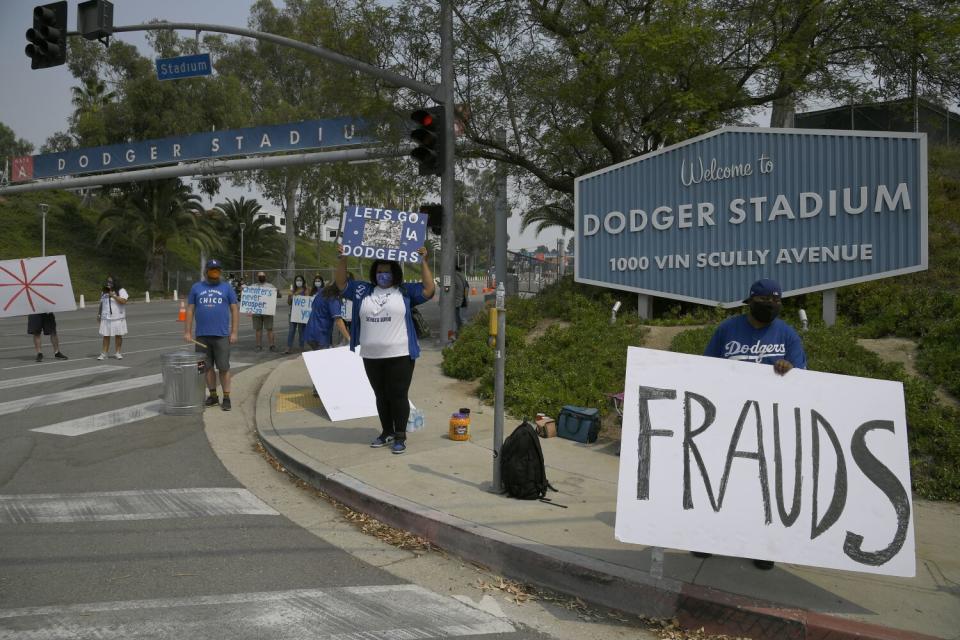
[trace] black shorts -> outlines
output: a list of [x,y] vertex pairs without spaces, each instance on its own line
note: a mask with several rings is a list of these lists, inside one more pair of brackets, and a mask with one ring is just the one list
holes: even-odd
[[196,340],[206,346],[206,348],[196,345],[195,352],[205,354],[205,358],[206,366],[208,371],[213,371],[215,366],[216,370],[222,373],[228,372],[230,368],[230,364],[229,360],[230,350],[229,338],[225,336],[197,336]]
[[57,335],[56,322],[54,313],[42,313],[38,314],[32,314],[28,316],[28,323],[27,332],[31,335],[38,335],[42,332],[45,335]]

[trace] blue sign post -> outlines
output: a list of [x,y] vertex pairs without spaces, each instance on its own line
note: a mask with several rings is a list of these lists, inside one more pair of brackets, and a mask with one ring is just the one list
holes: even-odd
[[411,263],[420,263],[421,257],[417,250],[424,245],[426,238],[427,215],[422,213],[358,205],[347,207],[343,235],[343,245],[344,255],[372,259],[380,259]]
[[766,277],[779,281],[786,295],[833,289],[840,286],[927,269],[927,154],[925,134],[744,128],[727,128],[577,178],[575,189],[575,277],[577,281],[679,300],[731,308],[741,303],[751,282]]
[[209,53],[190,55],[156,60],[156,67],[158,80],[169,80],[212,75],[212,66]]

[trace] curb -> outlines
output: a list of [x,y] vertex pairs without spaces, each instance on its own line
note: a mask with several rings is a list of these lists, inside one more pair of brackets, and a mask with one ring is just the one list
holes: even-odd
[[664,618],[676,617],[684,628],[745,637],[758,640],[938,640],[934,637],[785,606],[649,574],[543,545],[450,515],[394,495],[362,482],[335,468],[322,464],[288,443],[274,430],[271,410],[274,381],[283,365],[273,370],[264,381],[256,402],[256,430],[265,448],[292,473],[312,486],[351,508],[369,515],[389,525],[412,533],[465,560],[477,563],[521,581],[535,584],[603,606],[645,617]]

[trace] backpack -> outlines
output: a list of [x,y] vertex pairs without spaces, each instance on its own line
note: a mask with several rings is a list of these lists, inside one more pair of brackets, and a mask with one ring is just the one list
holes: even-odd
[[527,500],[545,500],[547,488],[556,491],[546,479],[544,459],[536,430],[529,422],[524,421],[504,441],[500,450],[502,486],[511,497]]

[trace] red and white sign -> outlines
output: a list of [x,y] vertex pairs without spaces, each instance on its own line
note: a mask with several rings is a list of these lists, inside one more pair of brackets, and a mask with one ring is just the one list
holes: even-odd
[[23,156],[21,157],[14,157],[12,160],[11,182],[16,182],[32,180],[34,171],[33,162],[33,156]]
[[65,255],[45,257],[0,261],[0,317],[12,317],[41,313],[76,310],[76,305]]

